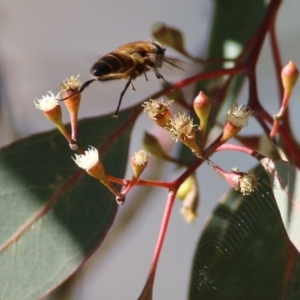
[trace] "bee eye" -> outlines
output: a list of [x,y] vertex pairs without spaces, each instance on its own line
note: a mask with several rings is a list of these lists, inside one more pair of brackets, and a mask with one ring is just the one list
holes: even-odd
[[164,55],[164,53],[166,49],[162,47],[159,43],[155,42],[151,43],[156,47],[156,54],[160,55]]

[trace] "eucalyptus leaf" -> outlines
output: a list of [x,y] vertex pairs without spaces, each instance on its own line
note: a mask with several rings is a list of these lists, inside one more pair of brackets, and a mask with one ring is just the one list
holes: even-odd
[[215,209],[199,241],[195,255],[192,270],[189,299],[247,300],[260,299],[292,299],[282,297],[286,295],[300,295],[299,279],[300,269],[299,253],[290,241],[286,233],[268,178],[261,166],[255,171],[259,178],[259,189],[249,196],[242,196],[239,192],[232,190]]
[[268,173],[270,178],[270,183],[273,189],[274,194],[284,225],[290,239],[300,252],[300,173],[298,168],[286,162],[278,160],[274,161],[267,158],[262,161]]
[[[57,129],[47,132],[37,134],[16,142],[0,150],[0,242],[1,246],[0,265],[1,270],[0,277],[1,286],[0,293],[0,299],[13,300],[36,299],[46,294],[69,277],[101,244],[114,220],[117,210],[117,206],[114,195],[101,184],[78,167],[70,157],[75,155],[70,151],[67,143]],[[117,138],[112,135],[130,115],[129,109],[120,113],[118,120],[109,116],[86,119],[79,122],[79,138],[84,149],[91,145],[97,148],[108,142],[108,148],[100,155],[107,173],[119,177],[123,177],[127,161],[129,140],[133,122],[119,132]]]

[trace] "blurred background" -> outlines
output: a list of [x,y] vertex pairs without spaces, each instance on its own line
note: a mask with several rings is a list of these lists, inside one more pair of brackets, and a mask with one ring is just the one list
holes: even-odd
[[[1,103],[0,120],[0,145],[4,146],[16,139],[54,128],[34,106],[35,97],[41,98],[49,89],[55,93],[59,91],[58,83],[71,76],[80,74],[80,79],[84,81],[90,78],[89,71],[92,64],[102,55],[115,49],[125,43],[152,38],[151,29],[155,22],[160,21],[183,30],[188,51],[194,55],[200,55],[204,52],[209,30],[213,7],[213,1],[204,0],[196,1],[164,0],[140,1],[134,0],[120,1],[114,0],[104,1],[47,1],[35,0],[13,1],[0,1],[0,99]],[[77,300],[92,299],[124,300],[138,298],[146,279],[158,233],[167,194],[149,190],[150,197],[144,205],[140,207],[139,194],[143,190],[137,189],[127,199],[131,211],[136,208],[138,213],[129,221],[126,205],[119,209],[117,220],[102,246],[83,267],[72,283],[73,287],[66,298]],[[154,291],[154,299],[186,299],[193,253],[201,231],[211,211],[225,191],[229,190],[228,186],[209,169],[204,166],[198,173],[201,193],[201,202],[198,219],[191,225],[187,225],[179,213],[180,203],[175,205],[156,276]],[[291,59],[300,67],[299,11],[300,4],[298,0],[284,1],[277,22],[278,39],[284,65]],[[106,83],[94,83],[83,93],[80,114],[81,118],[114,112],[124,81],[114,81]],[[258,71],[259,95],[265,105],[272,114],[278,110],[277,90],[269,46],[267,42],[260,57]],[[149,74],[147,83],[142,76],[135,81],[136,93],[127,92],[123,100],[123,109],[159,90],[161,82],[156,79],[154,74]],[[252,167],[255,161],[246,159],[243,155],[234,155],[226,154],[226,159],[219,154],[214,157],[214,161],[221,164],[223,168],[228,169],[237,166],[242,170]],[[133,135],[130,153],[140,149],[144,130],[154,133],[158,131],[146,117],[141,115]],[[291,100],[291,114],[294,128],[299,127],[300,91],[298,84]],[[165,175],[175,170],[170,166],[158,172],[161,178],[170,179]],[[259,128],[253,120],[245,132],[258,132]],[[245,90],[241,95],[241,103],[247,102],[247,94]],[[157,171],[160,163],[153,160],[152,169]],[[172,82],[177,79],[170,74],[163,75]],[[181,57],[171,50],[167,49],[167,55]],[[178,78],[190,75],[188,68],[184,75],[180,74]],[[119,227],[125,226],[126,230],[120,234]],[[300,139],[300,134],[296,131],[296,136]],[[129,169],[127,177],[131,174]]]

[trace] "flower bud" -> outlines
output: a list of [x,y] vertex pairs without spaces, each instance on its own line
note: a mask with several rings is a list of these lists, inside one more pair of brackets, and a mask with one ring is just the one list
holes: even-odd
[[45,116],[51,121],[55,124],[56,124],[62,121],[62,115],[61,108],[59,104],[59,92],[56,96],[50,91],[49,90],[49,95],[42,96],[41,100],[37,98],[35,99],[39,102],[38,103],[34,102],[37,109],[38,109],[42,110]]
[[296,83],[299,76],[299,71],[296,65],[291,61],[284,67],[283,68],[281,74],[282,81],[284,89],[290,93],[291,93]]
[[248,125],[248,121],[249,117],[253,114],[253,111],[248,107],[243,105],[239,106],[235,103],[226,114],[226,122],[224,126],[223,133],[223,135],[220,141],[221,143],[225,143],[228,140],[233,137],[244,127]]
[[133,171],[133,180],[137,180],[140,176],[148,164],[148,162],[151,156],[150,154],[143,150],[139,150],[139,151],[134,153],[134,154],[131,158],[131,164]]
[[248,173],[242,173],[242,175],[239,179],[239,189],[243,195],[249,195],[253,193],[257,188],[258,186],[258,179],[255,175],[253,171],[249,171]]
[[160,102],[154,99],[155,100],[150,99],[149,101],[144,102],[142,106],[144,107],[144,112],[148,112],[150,118],[153,119],[156,124],[161,127],[166,127],[170,121],[171,117],[170,110],[169,112],[169,107],[173,101],[174,100],[167,101],[163,100]]
[[94,177],[100,180],[104,177],[106,177],[106,176],[102,162],[99,160],[99,156],[98,151],[96,148],[90,146],[87,151],[86,150],[84,154],[79,155],[75,154],[75,158],[71,157],[79,167],[83,169],[93,177]]
[[190,134],[186,136],[184,135],[179,138],[180,141],[192,150],[192,151],[196,156],[201,157],[201,151],[199,145],[197,144],[196,137],[196,131],[194,128],[190,133]]
[[72,138],[77,141],[77,125],[79,106],[80,106],[81,94],[78,92],[80,87],[81,83],[78,79],[79,75],[77,75],[77,77],[72,76],[61,83],[62,88],[61,95],[68,110],[70,115],[70,119],[72,131]]
[[42,110],[44,114],[48,119],[54,123],[61,133],[62,133],[69,143],[69,144],[73,144],[74,142],[65,127],[62,121],[62,113],[61,108],[59,104],[59,92],[56,96],[50,91],[49,90],[49,95],[42,96],[41,100],[36,98],[38,102],[38,103],[34,102],[36,106],[36,108]]
[[258,185],[258,179],[255,175],[253,171],[249,171],[248,173],[240,172],[239,172],[237,168],[233,168],[231,172],[227,172],[213,163],[211,162],[208,164],[221,176],[236,190],[239,190],[245,197],[245,195],[249,195],[255,191],[257,189]]
[[201,155],[201,151],[199,146],[196,141],[196,131],[197,125],[193,125],[193,119],[189,118],[191,117],[181,113],[177,113],[165,129],[169,131],[170,133],[171,138],[177,142],[179,140],[192,150],[195,154],[199,156]]
[[200,121],[200,129],[203,135],[205,134],[209,116],[211,109],[211,102],[209,98],[201,91],[200,91],[199,95],[196,97],[193,103],[193,106],[196,113]]
[[75,158],[71,157],[79,167],[85,170],[91,176],[97,179],[104,185],[113,193],[115,194],[118,205],[119,204],[124,203],[120,200],[125,198],[125,196],[119,193],[108,179],[105,173],[104,167],[102,163],[99,159],[99,155],[97,149],[91,146],[90,147],[86,152],[85,150],[85,154],[81,154],[79,155],[75,154]]
[[293,89],[299,76],[299,71],[295,64],[291,61],[282,69],[281,75],[284,91],[283,97],[280,109],[278,113],[274,115],[273,116],[274,121],[272,129],[269,135],[272,140],[274,138],[278,130],[279,125],[280,121],[283,117],[288,106]]
[[180,211],[184,218],[187,223],[192,223],[195,219],[197,216],[197,209],[199,202],[199,194],[197,182],[194,176],[190,176],[183,182],[178,190],[176,195],[179,199],[183,201],[182,207]]

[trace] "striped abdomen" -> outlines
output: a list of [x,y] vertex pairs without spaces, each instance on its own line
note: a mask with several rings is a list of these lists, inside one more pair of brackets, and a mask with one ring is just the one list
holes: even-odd
[[140,74],[144,72],[140,70],[138,62],[134,60],[131,56],[115,52],[111,52],[104,56],[95,63],[92,67],[90,72],[95,77],[100,80],[106,80],[126,78],[130,77],[134,78],[140,75]]

